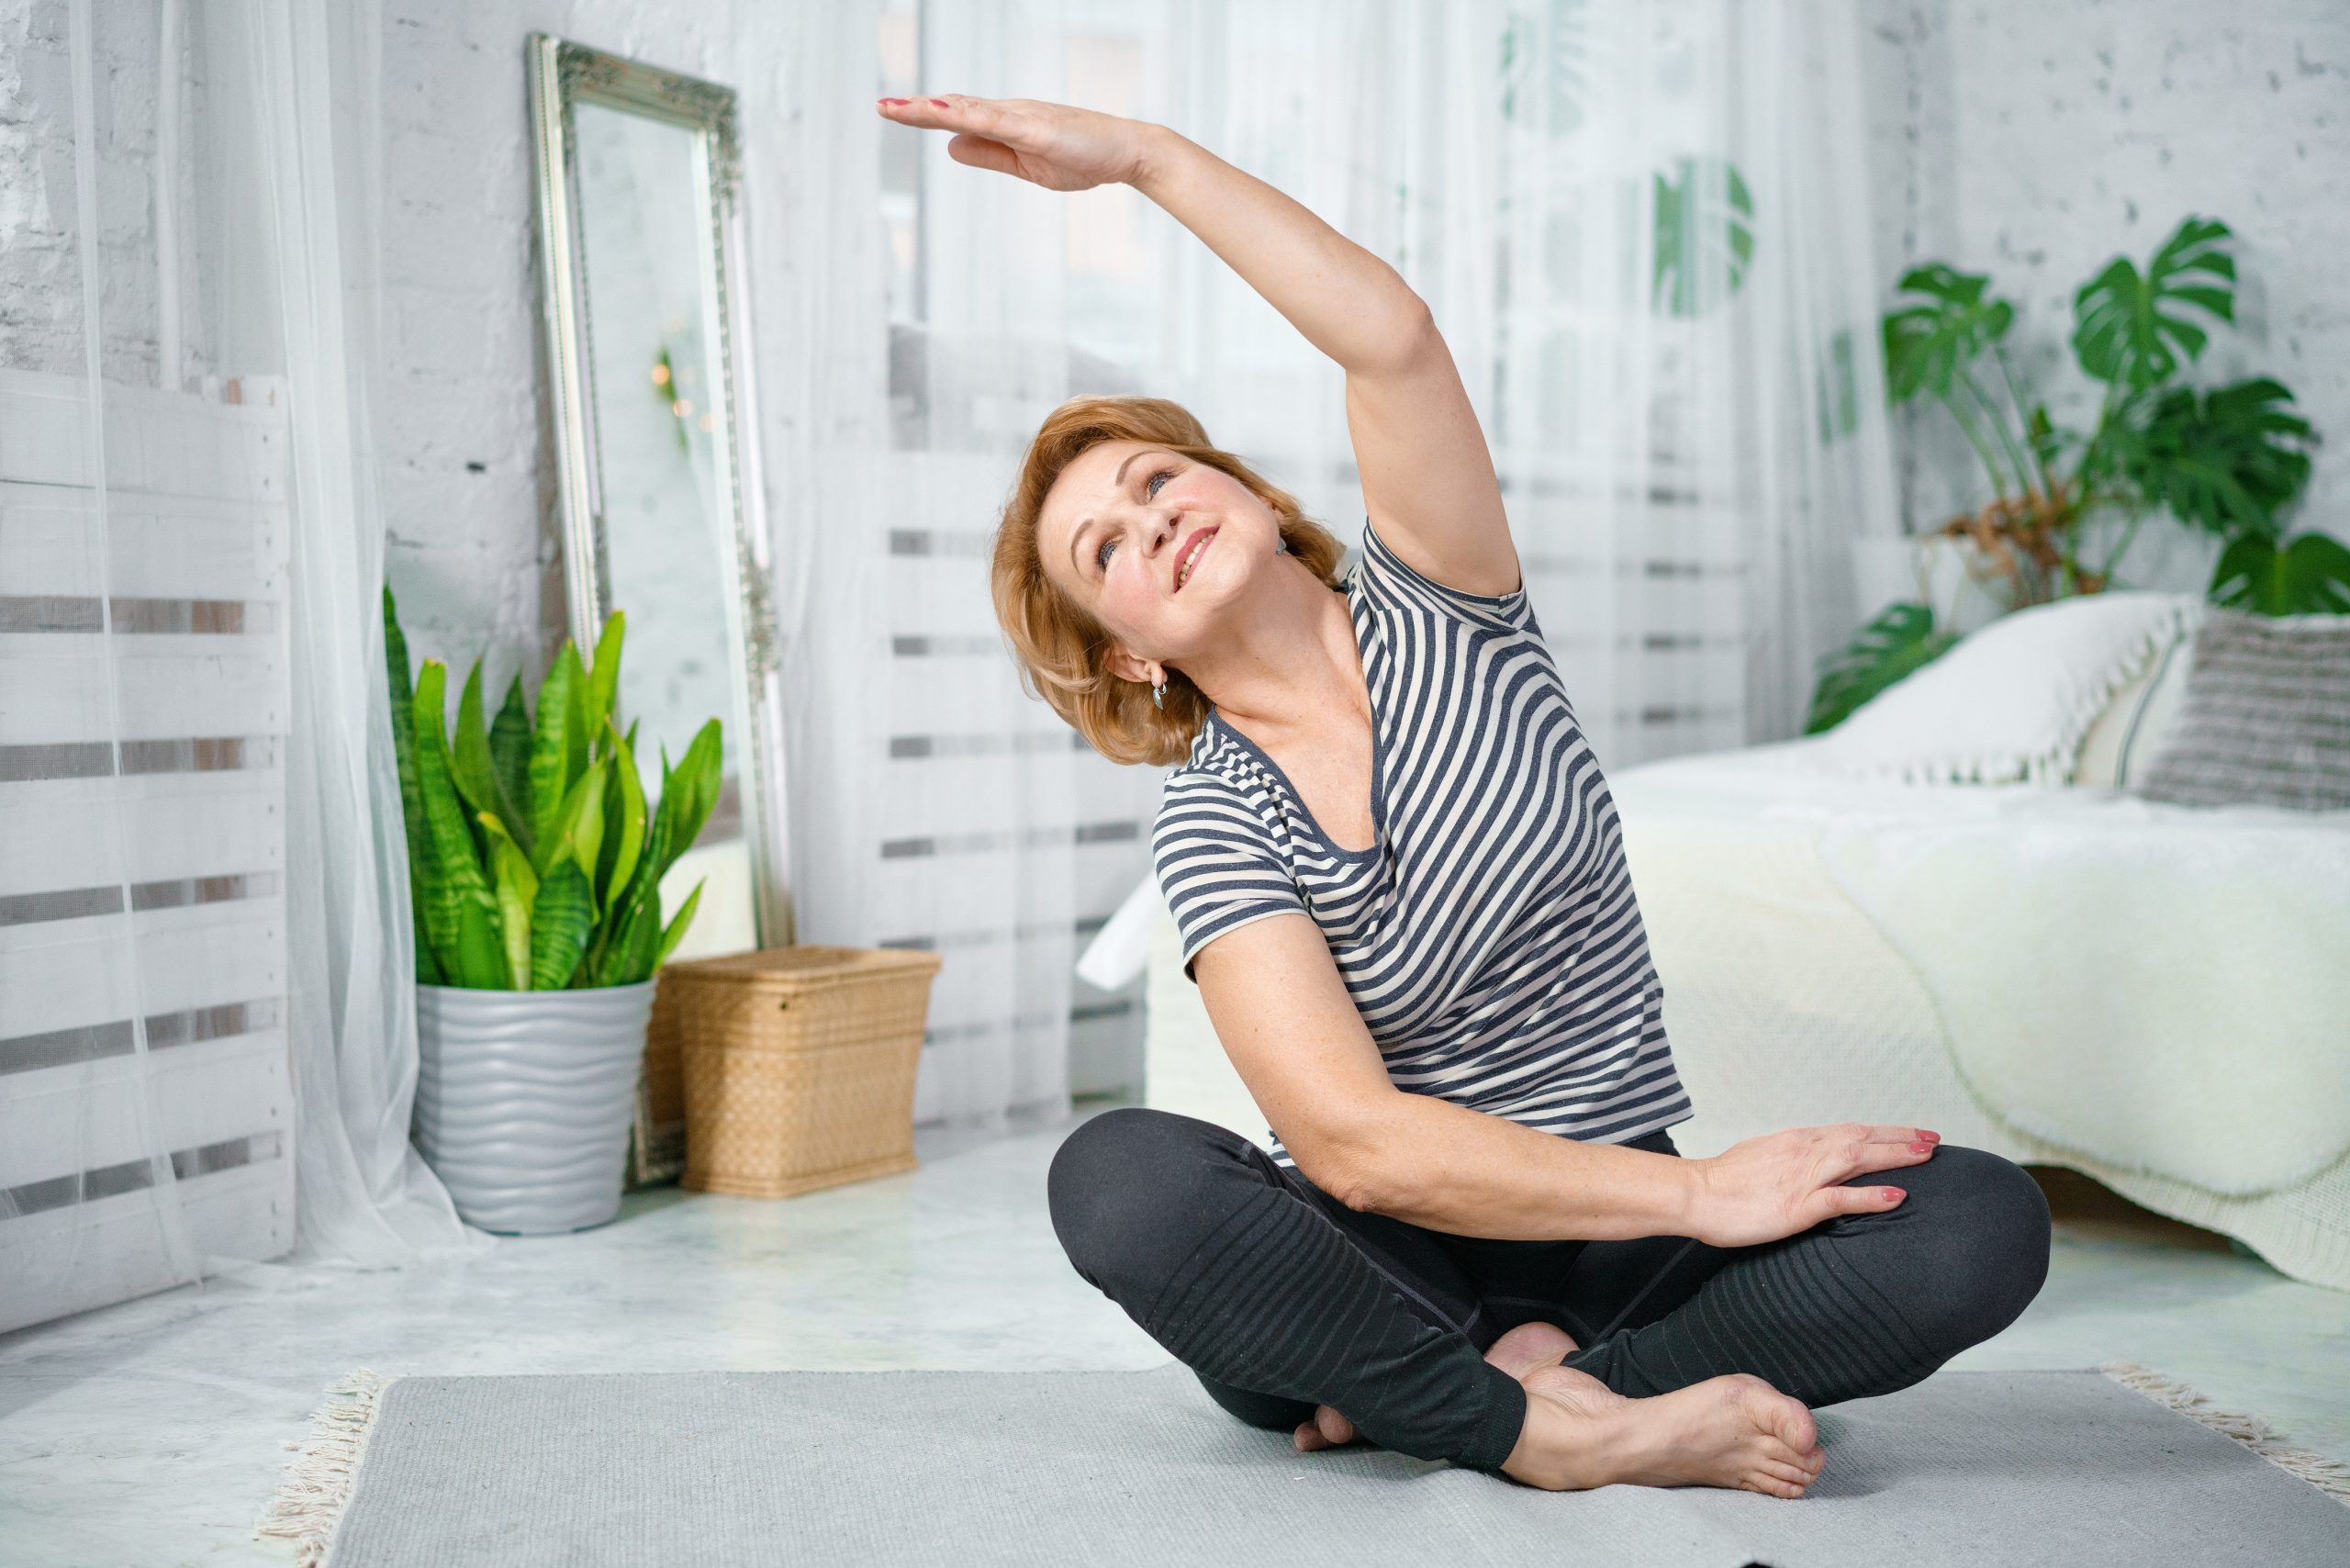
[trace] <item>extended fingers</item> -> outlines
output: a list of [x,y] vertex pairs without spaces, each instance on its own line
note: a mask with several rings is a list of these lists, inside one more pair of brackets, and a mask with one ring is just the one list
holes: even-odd
[[877,101],[877,109],[896,122],[924,128],[986,130],[998,126],[1005,117],[1003,102],[957,94],[921,95],[906,99],[883,98]]
[[[1837,1130],[1842,1135],[1841,1152],[1848,1169],[1854,1176],[1901,1165],[1921,1163],[1930,1158],[1939,1145],[1939,1135],[1914,1128],[1887,1126],[1849,1124]],[[1831,1142],[1830,1149],[1840,1147]]]

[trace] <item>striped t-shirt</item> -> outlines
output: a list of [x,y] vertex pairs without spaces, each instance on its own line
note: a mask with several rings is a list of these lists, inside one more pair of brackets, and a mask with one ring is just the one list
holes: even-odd
[[[1235,927],[1278,913],[1304,913],[1316,922],[1394,1084],[1585,1142],[1622,1143],[1689,1119],[1695,1110],[1677,1076],[1662,1021],[1662,996],[1628,872],[1614,801],[1576,718],[1524,588],[1505,596],[1479,596],[1432,582],[1394,555],[1366,521],[1361,554],[1345,588],[1374,719],[1373,845],[1342,849],[1321,830],[1276,762],[1212,711],[1187,759],[1168,775],[1153,834],[1156,875],[1181,932],[1186,977],[1201,946]],[[1275,1133],[1271,1157],[1295,1168]]]

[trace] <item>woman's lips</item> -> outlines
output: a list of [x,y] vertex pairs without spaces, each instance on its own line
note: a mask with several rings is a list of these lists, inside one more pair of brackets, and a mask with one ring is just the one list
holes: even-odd
[[[1192,550],[1199,544],[1203,536],[1211,540],[1217,531],[1216,527],[1211,526],[1195,531],[1186,538],[1181,548],[1177,554],[1173,569],[1173,591],[1180,591],[1184,581],[1183,571],[1184,563],[1191,557]],[[1201,554],[1203,560],[1204,552],[1203,548]]]

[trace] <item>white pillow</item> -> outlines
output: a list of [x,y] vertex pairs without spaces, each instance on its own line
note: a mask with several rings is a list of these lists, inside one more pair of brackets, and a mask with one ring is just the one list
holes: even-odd
[[2187,632],[2201,600],[2196,594],[2110,590],[2026,608],[2000,617],[1965,637],[1939,658],[1868,700],[1823,737],[1815,764],[1848,777],[1897,778],[1918,783],[1954,782],[2062,784],[2070,782],[2085,734],[2117,693]]
[[2198,627],[2208,604],[2193,606],[2185,633],[2168,644],[2141,674],[2124,685],[2095,721],[2083,740],[2072,783],[2119,787],[2128,783],[2159,747],[2180,707]]

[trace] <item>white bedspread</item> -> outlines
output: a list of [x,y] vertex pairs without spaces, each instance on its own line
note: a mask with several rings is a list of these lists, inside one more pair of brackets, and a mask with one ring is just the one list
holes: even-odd
[[1824,868],[1916,969],[1940,1010],[1956,1065],[1980,1096],[2020,1127],[2111,1163],[2148,1170],[2227,1194],[2255,1193],[2303,1182],[2350,1149],[2350,812],[2311,813],[2247,807],[2197,809],[2151,802],[2102,787],[1999,790],[1991,812],[1966,821],[1847,812],[1829,824],[1818,841]]
[[1776,842],[1806,822],[1822,869],[1914,969],[1939,1012],[1953,1065],[1979,1100],[2016,1127],[2110,1165],[2163,1175],[2222,1195],[2256,1193],[2306,1181],[2350,1150],[2350,812],[2314,813],[2251,807],[2196,809],[2146,801],[2105,787],[1870,785],[1809,774],[1804,742],[1651,766],[1628,778],[1627,817],[1638,806],[1777,825]]

